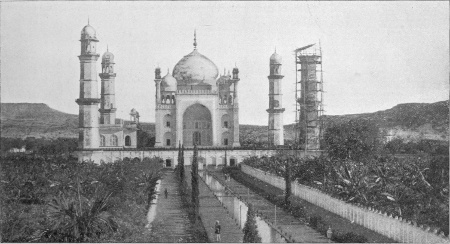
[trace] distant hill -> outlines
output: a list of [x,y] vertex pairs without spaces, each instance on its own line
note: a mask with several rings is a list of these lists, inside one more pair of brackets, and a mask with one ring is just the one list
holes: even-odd
[[[324,115],[324,123],[325,127],[329,126],[334,123],[340,123],[348,121],[352,119],[368,119],[374,121],[389,137],[399,137],[408,140],[414,141],[423,139],[449,141],[449,100],[432,103],[411,103],[399,104],[390,109],[369,113],[342,115]],[[294,124],[285,125],[285,138],[293,138]]]
[[68,137],[77,137],[78,115],[64,113],[51,108],[47,105],[42,103],[1,103],[1,133],[2,137],[34,137],[38,138],[43,137],[49,138]]
[[[335,123],[343,122],[352,119],[363,118],[375,121],[389,136],[396,137],[396,136],[411,140],[427,139],[448,141],[449,117],[449,107],[448,100],[434,103],[414,103],[400,104],[386,110],[370,113],[343,115],[328,115],[324,116],[325,126]],[[64,113],[51,108],[47,104],[21,103],[1,103],[1,133],[2,137],[43,137],[47,138],[70,137],[77,137],[78,115]],[[262,142],[267,141],[267,126],[247,125],[240,125],[240,134],[242,138],[256,138]],[[285,125],[285,139],[294,140],[294,124]],[[153,135],[155,128],[154,123],[141,123],[142,129]]]

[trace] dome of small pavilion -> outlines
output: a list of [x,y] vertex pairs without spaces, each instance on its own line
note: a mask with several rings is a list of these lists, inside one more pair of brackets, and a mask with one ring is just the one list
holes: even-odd
[[168,72],[162,79],[161,83],[161,87],[162,91],[166,91],[175,92],[177,91],[177,80],[171,75],[169,71]]

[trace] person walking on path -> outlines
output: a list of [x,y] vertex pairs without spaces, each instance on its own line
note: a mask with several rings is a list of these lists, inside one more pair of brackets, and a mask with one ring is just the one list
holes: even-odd
[[165,187],[164,193],[166,200],[168,196],[168,194],[167,187],[166,189]]
[[221,241],[221,237],[220,235],[221,231],[221,227],[218,220],[216,220],[215,226],[216,242],[220,242]]

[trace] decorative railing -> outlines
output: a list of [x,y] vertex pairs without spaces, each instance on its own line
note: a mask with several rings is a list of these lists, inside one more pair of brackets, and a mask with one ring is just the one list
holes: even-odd
[[209,90],[177,90],[177,94],[189,94],[206,95],[216,95],[218,94],[217,91]]
[[156,107],[156,109],[173,109],[175,108],[175,104],[157,104]]

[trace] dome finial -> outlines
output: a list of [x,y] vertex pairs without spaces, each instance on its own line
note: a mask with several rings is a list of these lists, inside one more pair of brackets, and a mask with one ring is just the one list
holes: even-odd
[[277,49],[275,45],[275,54],[277,51]]
[[167,74],[171,73],[170,72],[170,69],[168,67],[167,69]]
[[109,52],[109,45],[107,43],[107,52]]
[[90,24],[89,21],[89,14],[88,17],[88,26]]
[[194,49],[197,49],[197,45],[196,34],[196,29],[194,29],[194,41],[193,46],[194,44]]

